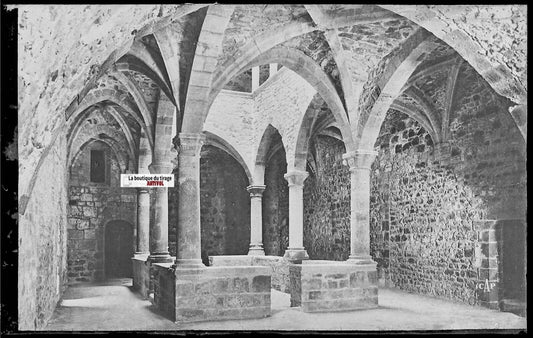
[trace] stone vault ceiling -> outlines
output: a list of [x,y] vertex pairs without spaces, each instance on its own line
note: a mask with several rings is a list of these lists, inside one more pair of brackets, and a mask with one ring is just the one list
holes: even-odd
[[[452,58],[461,57],[491,85],[495,91],[517,104],[526,105],[527,85],[526,18],[525,6],[421,6],[323,5],[235,5],[185,4],[181,5],[83,6],[19,6],[19,123],[24,126],[19,132],[20,182],[29,182],[44,152],[56,140],[65,121],[66,111],[75,111],[89,93],[100,88],[111,88],[132,103],[140,113],[146,108],[154,114],[157,98],[163,91],[175,101],[181,114],[193,102],[200,102],[218,79],[213,74],[222,74],[228,66],[239,67],[237,74],[247,71],[245,63],[275,47],[295,49],[314,62],[332,84],[345,112],[354,122],[360,111],[370,111],[391,70],[397,68],[397,60],[434,34],[429,53],[423,54],[413,76]],[[455,65],[451,62],[440,70],[424,74],[403,89],[402,100],[424,111],[428,102],[439,116],[445,104],[449,70]],[[108,72],[124,55],[129,55],[129,61],[114,70],[124,75],[142,95],[133,95],[120,79]],[[129,121],[130,128],[140,130],[137,122]],[[198,109],[209,106],[203,102]]]

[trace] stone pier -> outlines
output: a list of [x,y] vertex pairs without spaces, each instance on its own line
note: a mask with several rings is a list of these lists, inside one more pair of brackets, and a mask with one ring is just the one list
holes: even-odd
[[289,264],[290,278],[291,308],[300,306],[303,312],[329,312],[376,308],[378,304],[378,297],[377,274],[375,264],[369,264],[359,265],[336,261],[324,261],[308,260],[298,264]]
[[289,268],[290,262],[283,257],[279,256],[273,256],[267,255],[263,256],[251,255],[222,255],[218,256],[209,256],[209,266],[267,266],[271,268],[271,288],[286,293],[290,293],[289,289],[290,285],[289,274]]
[[154,286],[155,293],[154,298],[155,305],[165,316],[178,323],[235,319],[264,318],[271,315],[271,272],[269,267],[261,266],[232,266],[189,268],[174,267],[169,263],[154,264],[157,276]]

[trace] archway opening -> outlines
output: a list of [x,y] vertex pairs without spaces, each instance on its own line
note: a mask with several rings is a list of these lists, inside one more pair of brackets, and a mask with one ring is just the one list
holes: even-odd
[[266,255],[270,255],[283,256],[288,246],[289,240],[289,196],[288,183],[283,176],[287,171],[287,164],[286,155],[281,136],[275,128],[269,126],[272,130],[269,143],[264,161],[265,165],[265,173],[264,180],[266,188],[263,194],[263,204],[262,208],[263,228],[262,227],[263,244]]
[[201,219],[201,255],[204,264],[209,265],[209,256],[226,255],[247,255],[250,239],[250,199],[246,188],[249,184],[247,175],[242,167],[231,155],[217,147],[210,145],[204,145],[201,150],[200,169],[200,197]]

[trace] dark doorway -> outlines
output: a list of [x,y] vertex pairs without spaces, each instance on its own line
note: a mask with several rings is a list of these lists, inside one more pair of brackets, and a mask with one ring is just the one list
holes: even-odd
[[120,221],[111,221],[106,225],[105,234],[105,273],[107,278],[127,278],[132,277],[132,266],[131,259],[133,255],[133,230],[132,225],[127,222],[118,220]]
[[525,314],[526,291],[525,268],[525,243],[526,236],[525,225],[522,221],[516,220],[499,221],[497,232],[499,239],[500,278],[502,290],[500,292],[500,306],[501,310],[524,316]]

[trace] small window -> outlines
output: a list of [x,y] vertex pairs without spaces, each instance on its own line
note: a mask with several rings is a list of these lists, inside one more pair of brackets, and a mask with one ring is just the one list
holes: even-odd
[[105,183],[105,156],[104,151],[98,150],[91,150],[91,161],[90,178],[91,182],[100,183]]

